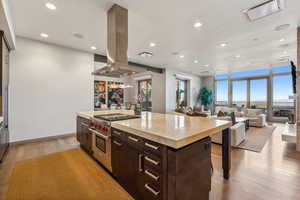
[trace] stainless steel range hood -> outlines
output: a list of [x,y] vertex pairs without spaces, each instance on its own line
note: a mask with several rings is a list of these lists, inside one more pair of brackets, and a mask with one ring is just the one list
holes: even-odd
[[107,46],[107,65],[102,68],[97,70],[93,72],[93,75],[107,76],[112,77],[119,77],[134,74],[141,71],[146,71],[137,67],[128,65],[128,59],[127,55],[128,47],[128,10],[116,4],[115,4],[107,11],[107,39],[108,37]]

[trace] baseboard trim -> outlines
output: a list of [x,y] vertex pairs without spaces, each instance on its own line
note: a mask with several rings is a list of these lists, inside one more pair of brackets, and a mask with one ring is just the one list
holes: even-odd
[[11,146],[25,144],[39,142],[47,141],[55,139],[59,139],[67,137],[75,136],[77,134],[75,133],[68,133],[70,134],[65,134],[53,136],[46,137],[33,139],[24,140],[13,142],[10,143]]

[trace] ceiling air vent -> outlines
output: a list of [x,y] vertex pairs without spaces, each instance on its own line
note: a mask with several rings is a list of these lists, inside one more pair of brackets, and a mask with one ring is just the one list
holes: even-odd
[[281,11],[284,7],[284,0],[269,0],[260,4],[248,9],[243,11],[246,15],[250,21],[254,21],[265,17]]

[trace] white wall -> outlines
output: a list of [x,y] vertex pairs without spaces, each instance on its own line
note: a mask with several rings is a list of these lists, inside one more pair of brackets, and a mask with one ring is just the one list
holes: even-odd
[[167,69],[165,71],[165,86],[166,84],[165,91],[166,98],[165,99],[165,106],[166,112],[170,112],[174,110],[176,107],[176,79],[175,74],[181,74],[185,76],[189,77],[188,96],[188,103],[187,101],[188,106],[192,106],[196,105],[196,100],[198,95],[201,88],[201,77],[199,76],[194,75],[180,72],[175,70]]
[[81,111],[89,111],[93,109],[93,77],[91,73],[93,69],[93,55],[91,54],[53,45],[17,37],[17,50],[11,53],[10,76],[10,86],[9,125],[11,142],[52,136],[64,134],[74,133],[76,129],[76,112]]

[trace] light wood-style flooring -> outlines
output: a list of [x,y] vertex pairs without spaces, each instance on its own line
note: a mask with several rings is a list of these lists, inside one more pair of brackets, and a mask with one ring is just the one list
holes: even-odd
[[[300,153],[295,151],[295,145],[286,143],[281,141],[281,134],[284,129],[284,124],[273,124],[277,127],[274,132],[272,137],[265,146],[262,152],[258,153],[239,149],[233,149],[232,154],[232,159],[231,178],[227,181],[223,179],[221,167],[221,149],[219,145],[213,145],[212,152],[212,157],[214,168],[214,172],[212,180],[212,190],[210,196],[210,200],[291,200],[300,199]],[[4,199],[5,194],[9,183],[9,179],[14,163],[20,160],[37,157],[43,155],[78,147],[75,136],[58,139],[53,139],[47,141],[16,145],[11,147],[4,161],[0,166],[0,199]]]

